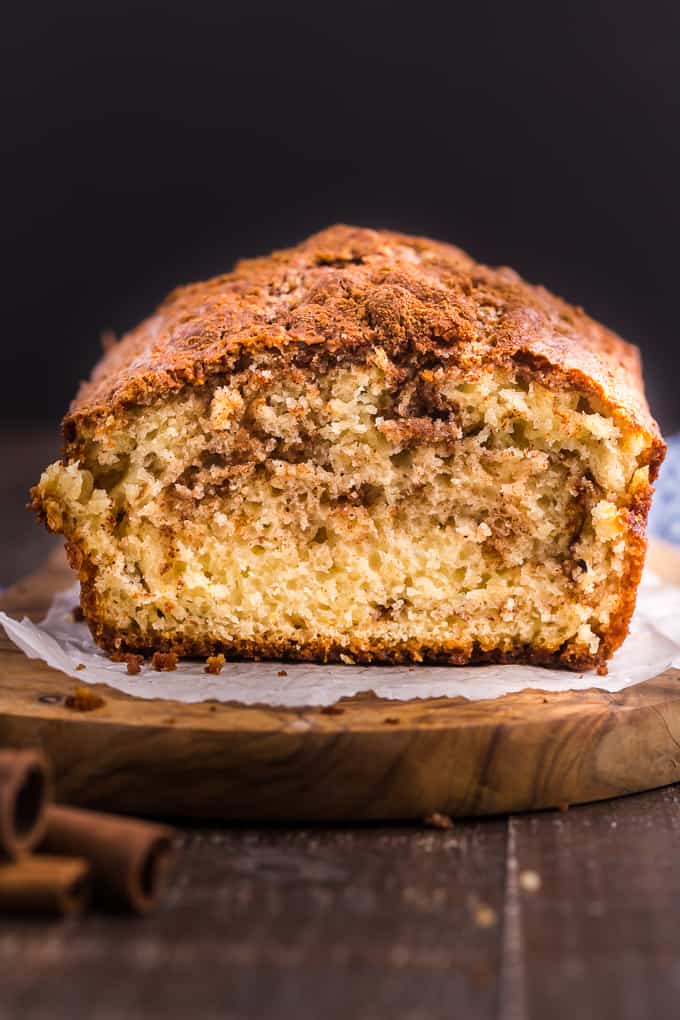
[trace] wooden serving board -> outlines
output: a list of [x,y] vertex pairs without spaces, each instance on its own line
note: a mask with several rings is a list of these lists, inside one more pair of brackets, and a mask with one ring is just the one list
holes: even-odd
[[[680,781],[680,670],[672,670],[614,695],[593,688],[556,694],[532,690],[485,701],[440,698],[402,702],[380,700],[369,693],[342,700],[334,709],[282,709],[211,702],[188,705],[170,701],[137,699],[101,685],[91,688],[103,697],[104,705],[86,713],[66,707],[65,699],[79,684],[40,662],[28,660],[0,630],[0,746],[44,746],[56,764],[59,795],[64,801],[148,815],[243,820],[377,820],[422,818],[436,811],[459,816],[545,808],[603,799]],[[55,592],[73,582],[62,554],[57,554],[34,575],[11,588],[0,600],[0,607],[13,614],[42,618]],[[670,546],[655,543],[648,554],[656,572],[680,582],[680,555]]]

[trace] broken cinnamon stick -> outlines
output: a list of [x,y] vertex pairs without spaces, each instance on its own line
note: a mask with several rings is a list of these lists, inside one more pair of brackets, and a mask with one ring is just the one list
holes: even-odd
[[81,913],[87,904],[90,893],[90,868],[87,861],[75,858],[41,855],[26,855],[16,860],[0,864],[0,914],[13,913],[45,915],[63,917]]
[[16,858],[32,849],[43,837],[46,827],[46,808],[53,795],[53,777],[51,765],[43,752],[37,749],[29,750],[0,750],[0,857]]
[[134,819],[74,808],[52,805],[47,812],[47,828],[41,848],[51,853],[82,856],[87,859],[92,869],[95,898],[110,905],[142,914],[146,913],[154,907],[164,891],[174,857],[173,842],[175,831],[167,827]]

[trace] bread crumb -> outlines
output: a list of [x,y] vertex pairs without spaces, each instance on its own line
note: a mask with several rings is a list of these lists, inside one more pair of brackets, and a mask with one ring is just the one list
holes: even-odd
[[214,656],[208,656],[206,660],[205,672],[210,674],[217,675],[220,673],[225,663],[225,656],[221,653]]
[[477,927],[485,929],[495,926],[497,922],[497,913],[493,907],[481,901],[473,900],[471,904],[473,921]]
[[608,668],[606,664],[600,664],[597,669],[597,675],[603,677],[608,675]]
[[542,880],[540,876],[536,871],[530,870],[525,870],[520,873],[519,878],[520,887],[527,892],[534,893],[540,890],[542,886]]
[[86,665],[83,663],[79,663],[76,667],[76,671],[81,671],[85,669],[86,669]]
[[156,651],[153,655],[151,662],[152,667],[157,671],[173,671],[177,669],[178,657],[175,652],[165,652]]
[[244,407],[244,402],[242,396],[236,388],[228,387],[222,387],[214,391],[210,409],[210,419],[212,427],[216,430],[228,430],[234,417],[241,413]]
[[449,815],[439,812],[435,812],[425,817],[423,821],[426,826],[444,830],[452,829],[453,825],[453,820]]
[[136,675],[140,673],[142,664],[145,661],[143,656],[129,653],[125,655],[125,660],[127,668],[127,673],[130,675]]
[[285,677],[289,675],[285,669],[282,669],[277,672],[277,676],[280,677]]
[[92,691],[86,687],[76,687],[72,694],[68,695],[64,702],[65,706],[72,710],[84,712],[96,710],[105,704],[105,699]]

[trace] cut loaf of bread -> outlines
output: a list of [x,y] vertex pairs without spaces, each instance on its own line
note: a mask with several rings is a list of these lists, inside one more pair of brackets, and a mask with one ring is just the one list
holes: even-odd
[[664,445],[644,399],[638,351],[582,313],[506,269],[487,269],[453,246],[388,232],[337,226],[290,250],[240,263],[232,273],[174,291],[157,312],[107,352],[64,419],[64,458],[47,469],[33,492],[33,505],[52,531],[62,532],[82,586],[82,609],[97,641],[111,652],[171,650],[178,654],[367,663],[521,662],[585,669],[604,663],[626,635],[644,559],[647,513]]

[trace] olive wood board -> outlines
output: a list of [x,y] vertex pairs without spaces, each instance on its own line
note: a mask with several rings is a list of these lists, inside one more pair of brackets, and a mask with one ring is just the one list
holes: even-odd
[[[334,708],[281,708],[212,702],[193,704],[135,698],[99,684],[91,688],[105,699],[99,708],[85,713],[64,705],[78,682],[21,653],[0,630],[0,747],[44,746],[56,765],[59,799],[73,803],[154,816],[233,820],[340,821],[419,819],[438,811],[455,817],[548,808],[603,799],[658,787],[680,780],[680,670],[670,669],[652,679],[611,695],[574,675],[575,692],[547,693],[532,689],[486,701],[441,698],[394,701],[378,699],[369,692],[340,700]],[[42,619],[55,592],[72,583],[72,575],[60,550],[41,569],[3,594],[0,607],[14,615]],[[680,552],[657,541],[649,549],[649,563],[663,577],[680,582]]]

